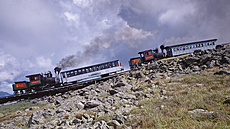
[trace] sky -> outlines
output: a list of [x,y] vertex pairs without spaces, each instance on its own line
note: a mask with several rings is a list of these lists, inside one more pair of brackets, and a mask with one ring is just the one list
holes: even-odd
[[119,59],[123,66],[128,70],[128,60],[133,57],[137,57],[139,51],[156,48],[163,44],[167,45],[172,44],[196,41],[217,38],[218,43],[230,42],[230,7],[230,0],[148,0],[0,0],[0,91],[4,91],[12,94],[12,82],[27,80],[25,76],[30,74],[53,71],[54,67],[59,66],[64,69],[69,68],[80,67]]

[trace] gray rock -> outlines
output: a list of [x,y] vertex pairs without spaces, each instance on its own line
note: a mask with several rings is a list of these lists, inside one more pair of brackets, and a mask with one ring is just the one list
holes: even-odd
[[24,114],[20,111],[17,111],[16,110],[15,115],[21,115]]
[[97,95],[98,94],[95,90],[91,90],[90,93],[92,95]]
[[142,90],[144,89],[140,86],[136,87],[132,87],[131,90],[135,92],[138,91]]
[[223,63],[227,63],[230,64],[230,58],[226,56],[224,56],[223,61]]
[[205,64],[209,67],[207,68],[211,68],[215,66],[216,62],[217,61],[213,60],[210,62],[209,61]]
[[120,123],[118,121],[114,120],[111,120],[106,123],[110,126],[111,126],[116,129],[116,127],[117,129],[119,125],[120,127]]
[[126,105],[128,104],[121,106],[115,111],[115,114],[119,116],[124,115],[126,115],[135,107],[131,105]]
[[98,101],[94,100],[93,100],[86,102],[86,103],[84,107],[87,108],[92,108],[96,107],[100,105],[102,105],[102,103]]
[[113,95],[118,93],[120,91],[118,91],[114,89],[110,89],[109,91],[110,95]]
[[136,95],[135,97],[134,95],[120,92],[116,94],[116,96],[121,98],[128,99],[136,99]]
[[204,64],[211,59],[212,55],[211,57],[211,54],[204,54],[206,55],[202,55],[200,59],[200,63],[201,65]]
[[186,57],[184,60],[185,63],[190,65],[191,64],[196,65],[194,64],[198,64],[198,63],[200,59],[201,58],[195,57]]
[[145,97],[146,95],[141,91],[135,94],[137,98],[138,97]]
[[60,108],[61,109],[59,109],[55,112],[57,113],[65,112],[65,110]]
[[196,86],[199,87],[203,87],[205,85],[203,84],[196,83]]
[[142,72],[139,72],[132,75],[134,76],[132,77],[137,78],[141,78],[145,76]]
[[188,114],[192,114],[190,115],[197,114],[213,114],[214,112],[213,111],[209,111],[202,109],[196,109],[192,111],[188,111]]
[[77,124],[83,123],[83,121],[79,119],[74,119],[73,121],[72,119],[72,124],[76,125]]
[[199,66],[194,66],[193,71],[194,72],[200,71],[201,70]]
[[35,106],[33,107],[31,107],[27,109],[25,109],[26,112],[37,109],[39,109],[39,107]]
[[160,93],[162,95],[166,95],[167,91],[165,90],[161,90]]
[[200,68],[203,70],[207,68],[209,66],[205,65],[202,65]]
[[117,83],[116,85],[112,86],[112,88],[121,87],[121,86],[125,86],[125,83],[121,82]]
[[84,104],[80,102],[79,101],[76,105],[76,109],[77,107],[79,111],[80,110],[84,109]]
[[44,124],[45,122],[45,120],[43,116],[43,111],[41,110],[34,112],[31,116],[28,122],[28,125],[34,124],[38,124],[36,125],[40,124]]
[[110,128],[105,121],[100,121],[102,122],[96,122],[93,126],[93,128],[98,129],[110,129]]
[[55,103],[55,105],[60,105],[62,103],[58,100],[56,100]]

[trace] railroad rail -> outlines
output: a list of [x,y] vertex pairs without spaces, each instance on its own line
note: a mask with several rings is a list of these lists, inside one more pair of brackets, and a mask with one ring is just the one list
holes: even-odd
[[3,104],[9,102],[20,100],[24,100],[38,98],[45,96],[54,95],[58,93],[64,93],[71,90],[75,90],[80,89],[95,83],[100,81],[104,81],[114,77],[119,76],[125,74],[129,72],[129,70],[127,71],[122,71],[122,72],[111,75],[101,78],[90,80],[83,82],[82,82],[75,84],[66,85],[59,87],[51,89],[39,91],[30,93],[15,95],[3,97],[0,98],[0,104]]

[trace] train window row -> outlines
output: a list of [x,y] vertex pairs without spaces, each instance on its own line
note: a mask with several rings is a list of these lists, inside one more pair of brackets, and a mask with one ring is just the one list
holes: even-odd
[[184,46],[180,46],[173,48],[174,53],[176,51],[182,51],[183,50],[184,51],[185,50],[197,48],[206,47],[211,46],[215,46],[215,42],[209,42],[205,43],[193,44]]
[[[119,65],[118,61],[112,61],[114,62],[110,62],[98,65],[85,68],[78,69],[66,72],[68,78],[69,77],[70,77],[83,74],[92,72],[106,69],[119,66]],[[63,72],[63,76],[65,79],[65,76]]]

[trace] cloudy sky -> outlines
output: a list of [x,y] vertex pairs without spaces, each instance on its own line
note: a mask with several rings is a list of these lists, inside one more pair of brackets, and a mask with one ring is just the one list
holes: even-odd
[[72,67],[77,67],[113,60],[118,58],[127,70],[128,62],[129,58],[138,56],[138,51],[155,48],[162,44],[171,44],[217,38],[219,43],[230,41],[230,7],[230,0],[148,0],[0,0],[0,91],[4,91],[12,93],[12,88],[11,84],[15,81],[26,80],[25,75],[43,72],[50,70],[51,72],[55,66]]

